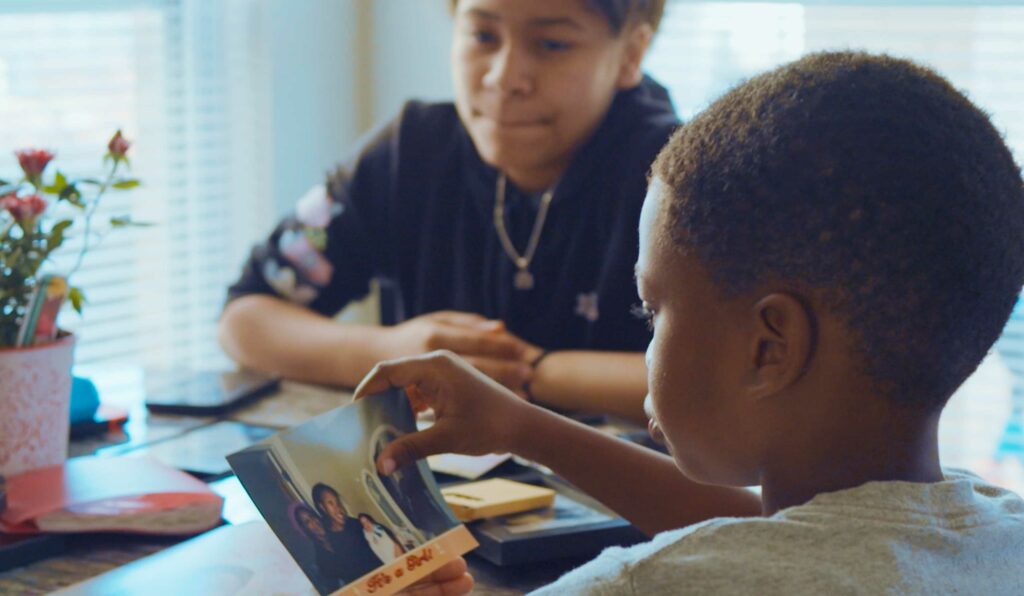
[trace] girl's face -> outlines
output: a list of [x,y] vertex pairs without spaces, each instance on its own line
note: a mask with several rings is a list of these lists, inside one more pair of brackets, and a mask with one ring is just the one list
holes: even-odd
[[724,299],[704,268],[694,256],[683,254],[674,244],[666,224],[671,190],[658,179],[653,179],[642,209],[639,229],[640,247],[636,271],[639,294],[652,326],[653,336],[646,353],[649,393],[645,405],[653,435],[665,442],[681,470],[690,478],[707,483],[742,486],[759,483],[757,473],[762,430],[758,423],[759,412],[743,390],[748,355],[746,305],[742,298]]
[[307,530],[311,535],[317,538],[323,538],[326,534],[324,527],[318,516],[306,511],[300,511],[298,515],[300,522]]
[[372,524],[368,517],[363,516],[359,518],[359,519],[364,530],[370,531],[374,530]]
[[617,90],[634,86],[640,81],[639,64],[651,35],[648,25],[628,25],[616,36],[602,14],[587,7],[584,0],[458,0],[451,54],[457,111],[482,159],[510,176],[524,190],[540,190],[555,183],[575,153],[601,122]]

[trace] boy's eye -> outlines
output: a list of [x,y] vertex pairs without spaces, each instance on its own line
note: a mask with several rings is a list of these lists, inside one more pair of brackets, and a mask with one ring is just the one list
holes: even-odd
[[559,52],[567,50],[571,48],[571,44],[564,41],[552,39],[542,39],[540,42],[540,46],[543,50],[551,52]]
[[654,325],[655,311],[647,307],[646,304],[636,304],[631,309],[632,315],[641,320],[645,321],[648,330],[653,331]]

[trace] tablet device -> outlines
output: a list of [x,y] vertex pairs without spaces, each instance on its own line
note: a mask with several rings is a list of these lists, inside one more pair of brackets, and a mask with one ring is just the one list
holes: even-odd
[[231,470],[224,456],[245,448],[275,433],[277,429],[249,425],[231,421],[222,421],[195,429],[180,435],[129,451],[129,455],[143,454],[166,464],[204,479],[209,479],[227,475]]
[[203,416],[219,415],[273,391],[279,386],[279,378],[252,371],[163,371],[147,372],[145,404],[151,412]]

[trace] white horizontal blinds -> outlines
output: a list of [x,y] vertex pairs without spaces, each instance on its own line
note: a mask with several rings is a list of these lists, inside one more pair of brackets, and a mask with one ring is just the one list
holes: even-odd
[[798,4],[771,3],[691,2],[669,0],[660,29],[646,61],[645,68],[670,90],[680,116],[686,121],[723,92],[745,78],[800,56],[804,49],[804,8]]
[[267,120],[266,62],[261,33],[261,11],[259,0],[227,0],[220,2],[182,0],[167,12],[169,68],[166,75],[167,128],[163,135],[168,178],[165,202],[152,206],[161,213],[150,218],[161,223],[145,231],[155,239],[144,259],[148,269],[140,289],[142,318],[157,330],[146,336],[140,345],[145,364],[181,364],[204,368],[228,364],[216,343],[216,321],[224,300],[227,286],[237,277],[242,259],[257,233],[267,231],[271,214],[267,160],[270,143]]
[[[646,63],[647,69],[670,89],[682,117],[689,118],[730,87],[748,77],[812,51],[830,49],[862,49],[911,58],[937,69],[990,114],[1020,162],[1024,155],[1024,2],[990,2],[986,7],[967,2],[906,2],[894,7],[886,2],[831,2],[779,3],[701,2],[670,0],[663,25]],[[950,436],[944,456],[947,463],[971,467],[1024,487],[1024,309],[1019,307],[992,355],[952,401],[945,417],[956,416],[962,423],[956,436]],[[954,431],[944,427],[945,436]]]
[[[140,68],[141,64],[159,63],[163,55],[164,9],[157,3],[127,2],[121,9],[90,10],[89,3],[42,2],[35,11],[30,2],[7,2],[0,4],[0,110],[0,171],[14,175],[18,167],[10,152],[20,147],[39,146],[56,150],[55,166],[75,176],[102,176],[101,163],[110,134],[119,127],[135,139],[143,129],[158,127],[162,110],[147,105],[145,90],[156,87],[161,68]],[[136,290],[142,271],[130,257],[139,241],[135,232],[110,233],[89,253],[71,282],[86,289],[89,316],[81,322],[68,310],[61,315],[62,324],[77,331],[81,339],[77,354],[84,362],[112,355],[137,353],[137,334],[122,329],[128,321],[137,321],[140,313]],[[147,187],[129,194],[110,192],[95,218],[96,229],[103,232],[111,215],[131,214],[133,203],[152,200],[161,192],[155,173],[154,144],[141,138],[131,152],[136,174],[147,179]],[[72,237],[50,268],[64,273],[72,267],[85,234],[80,222],[70,230]]]
[[[113,231],[89,253],[72,281],[83,288],[89,301],[81,320],[69,311],[62,313],[62,325],[73,328],[80,339],[75,358],[78,364],[128,362],[140,364],[214,366],[225,361],[215,343],[215,323],[227,284],[237,273],[243,247],[268,226],[269,198],[261,198],[266,168],[259,156],[268,142],[258,126],[261,101],[259,52],[253,52],[255,0],[216,2],[185,0],[106,2],[73,2],[0,0],[0,151],[38,144],[58,150],[57,165],[71,173],[95,174],[109,134],[118,127],[135,143],[130,152],[132,173],[143,180],[145,186],[126,193],[109,193],[96,220],[102,225],[112,215],[130,214],[136,220],[155,223],[151,228]],[[73,245],[55,263],[56,270],[67,269],[74,260]],[[17,167],[12,156],[7,163],[0,154],[0,171]]]

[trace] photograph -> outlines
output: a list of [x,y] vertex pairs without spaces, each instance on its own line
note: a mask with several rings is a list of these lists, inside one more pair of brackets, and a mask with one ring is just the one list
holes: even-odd
[[403,392],[392,389],[320,415],[299,426],[283,431],[252,447],[229,456],[228,461],[266,521],[320,593],[329,593],[352,583],[460,524],[448,509],[425,462],[402,466],[386,477],[378,473],[374,461],[386,445],[402,435],[415,430],[415,419]]

